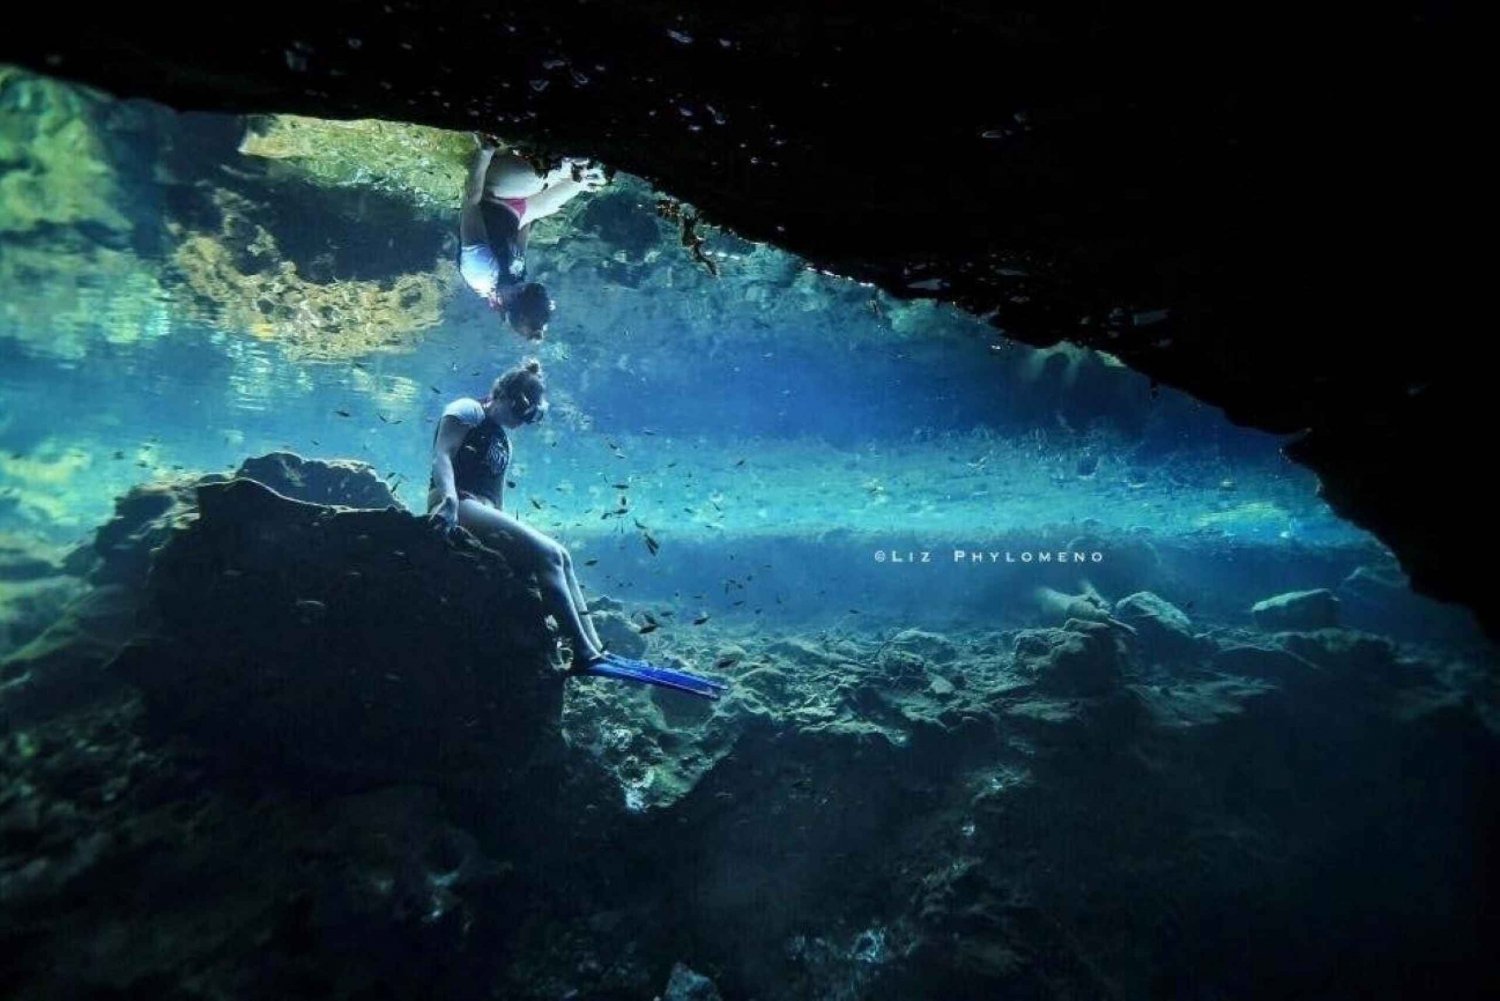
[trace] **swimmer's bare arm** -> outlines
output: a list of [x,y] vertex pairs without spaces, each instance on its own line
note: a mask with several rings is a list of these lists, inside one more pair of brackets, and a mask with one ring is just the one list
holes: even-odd
[[461,240],[462,245],[479,245],[488,243],[487,231],[480,206],[485,190],[485,181],[491,161],[495,153],[495,147],[483,142],[478,149],[466,184],[460,218]]
[[566,164],[546,176],[546,187],[539,193],[527,199],[526,218],[528,222],[554,214],[580,193],[589,190],[596,190],[604,184],[603,173],[598,168],[580,169],[579,180],[574,180],[572,167]]
[[451,416],[444,416],[433,446],[432,469],[432,478],[442,499],[429,515],[436,525],[440,520],[450,529],[457,524],[458,500],[453,467],[453,459],[470,429],[465,423]]

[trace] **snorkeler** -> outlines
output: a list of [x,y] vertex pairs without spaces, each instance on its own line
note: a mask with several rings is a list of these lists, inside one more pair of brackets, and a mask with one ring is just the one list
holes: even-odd
[[461,212],[459,266],[465,282],[508,320],[515,331],[530,340],[542,339],[554,306],[543,284],[526,280],[525,252],[532,223],[555,213],[584,190],[594,190],[605,182],[599,169],[577,170],[571,160],[544,176],[537,173],[524,159],[513,153],[498,154],[494,141],[476,134],[478,147],[466,186]]
[[427,514],[433,525],[451,533],[458,526],[471,532],[518,567],[535,569],[547,609],[564,631],[573,651],[569,673],[621,678],[670,688],[713,699],[726,687],[723,683],[606,652],[590,620],[568,549],[502,511],[502,498],[512,449],[507,429],[540,422],[548,408],[539,361],[531,359],[497,378],[486,400],[456,399],[445,408],[434,436]]

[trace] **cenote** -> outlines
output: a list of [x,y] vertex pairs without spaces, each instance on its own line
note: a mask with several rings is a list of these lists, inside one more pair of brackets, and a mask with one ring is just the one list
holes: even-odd
[[[533,148],[490,120],[496,136],[374,118],[183,111],[70,83],[67,61],[54,76],[0,64],[0,979],[15,998],[818,999],[1460,997],[1494,976],[1482,949],[1492,884],[1497,750],[1494,648],[1468,609],[1418,594],[1391,547],[1329,508],[1317,475],[1282,452],[1298,435],[1260,432],[1092,347],[1015,341],[979,313],[922,296],[946,287],[918,264],[900,296],[724,226],[680,195],[578,150]],[[490,146],[542,180],[507,209],[482,164],[483,237],[459,222],[477,159]],[[554,306],[540,338],[507,321],[514,256]],[[1171,305],[1140,302],[1112,319],[1128,336],[1170,341]],[[719,105],[682,111],[683,125],[713,130]],[[467,246],[500,258],[477,280]],[[537,202],[568,183],[579,188],[542,213]]]

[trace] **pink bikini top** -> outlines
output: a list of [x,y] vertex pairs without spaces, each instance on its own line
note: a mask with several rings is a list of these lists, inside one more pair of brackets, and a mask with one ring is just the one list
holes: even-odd
[[518,222],[524,220],[527,208],[527,198],[501,198],[496,200],[507,208],[516,215]]

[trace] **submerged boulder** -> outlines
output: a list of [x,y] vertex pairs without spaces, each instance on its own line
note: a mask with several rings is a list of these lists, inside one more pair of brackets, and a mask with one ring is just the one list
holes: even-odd
[[1023,630],[1015,640],[1015,667],[1024,675],[1033,678],[1038,689],[1047,694],[1062,696],[1095,696],[1107,694],[1122,683],[1125,648],[1120,632],[1108,624],[1070,618],[1061,628]]
[[310,769],[329,779],[497,783],[517,766],[558,750],[562,684],[550,661],[553,646],[538,591],[494,552],[471,540],[452,544],[410,513],[332,508],[288,499],[252,479],[198,487],[198,516],[157,552],[150,577],[147,609],[160,625],[131,643],[113,663],[113,671],[142,690],[151,720],[172,732],[193,735],[230,768],[258,773]]
[[912,628],[901,631],[889,641],[891,648],[914,655],[928,664],[945,664],[951,662],[956,655],[956,647],[948,637],[931,632]]
[[1114,614],[1117,619],[1135,630],[1134,646],[1151,661],[1169,663],[1189,659],[1202,649],[1193,633],[1190,620],[1184,612],[1152,592],[1140,591],[1121,599],[1114,607]]
[[720,994],[711,980],[678,962],[672,968],[666,989],[661,997],[661,1001],[720,1001]]
[[1256,624],[1264,629],[1274,631],[1323,629],[1338,626],[1339,599],[1327,588],[1306,591],[1288,592],[1258,602],[1250,609]]
[[378,509],[401,506],[388,486],[369,464],[352,460],[309,460],[290,452],[276,452],[246,460],[236,473],[237,477],[254,480],[289,498],[317,504],[357,508]]
[[[191,529],[199,514],[200,489],[230,483],[232,478],[218,473],[195,477],[178,476],[136,486],[115,501],[114,515],[98,529],[91,543],[78,549],[65,561],[68,573],[79,575],[55,595],[72,600],[53,609],[45,628],[40,624],[0,662],[0,715],[13,720],[35,718],[88,702],[112,691],[120,678],[102,670],[139,628],[152,565],[159,551],[178,533]],[[284,496],[314,503],[382,509],[398,506],[395,497],[367,464],[349,460],[311,460],[284,451],[246,460],[233,475],[233,480],[254,480]]]

